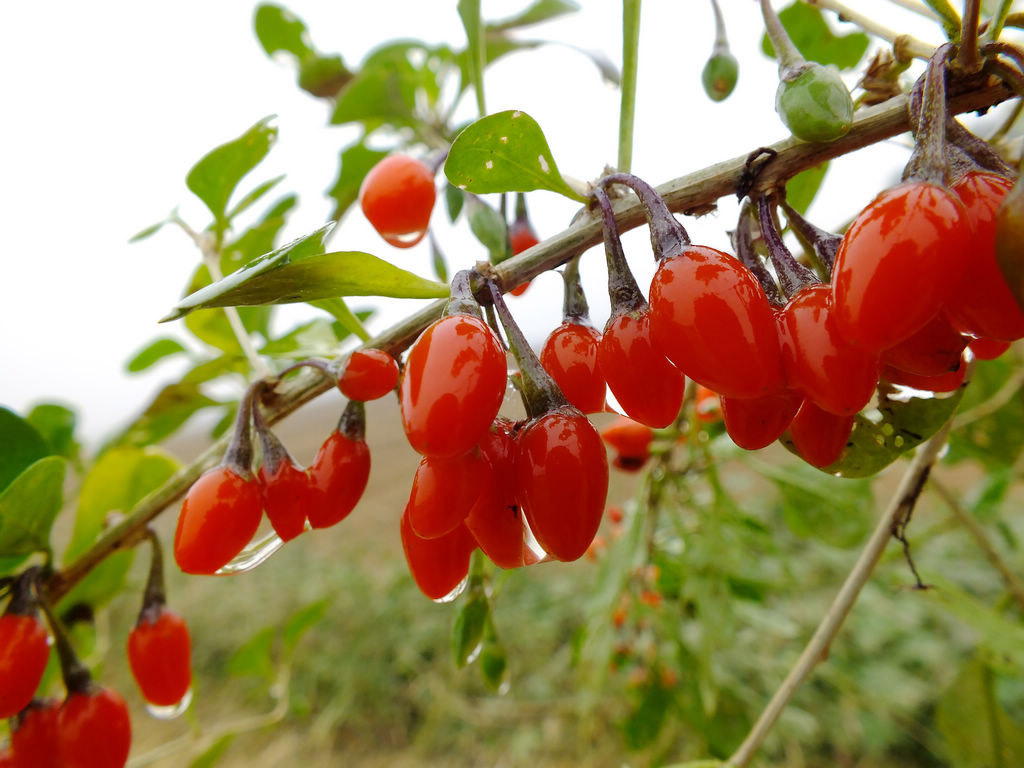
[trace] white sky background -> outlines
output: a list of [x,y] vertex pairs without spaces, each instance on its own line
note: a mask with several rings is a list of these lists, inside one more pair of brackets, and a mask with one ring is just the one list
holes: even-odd
[[[283,234],[285,241],[309,232],[326,222],[332,206],[323,194],[336,176],[338,151],[354,137],[354,129],[327,126],[328,106],[298,89],[290,62],[268,60],[251,30],[255,2],[191,0],[162,4],[101,0],[87,4],[67,1],[54,3],[5,3],[0,42],[0,220],[3,226],[0,316],[0,403],[23,413],[37,401],[62,401],[78,410],[81,433],[91,444],[137,413],[157,389],[181,372],[181,363],[162,363],[142,375],[124,375],[124,363],[151,338],[180,332],[155,323],[175,303],[199,256],[183,233],[169,226],[145,242],[129,246],[127,238],[175,208],[197,229],[206,225],[209,213],[184,185],[185,173],[201,156],[269,114],[278,114],[279,141],[265,162],[239,186],[240,192],[283,172],[289,175],[254,211],[259,212],[278,196],[294,190],[301,198]],[[731,44],[741,64],[738,87],[730,99],[717,105],[704,96],[698,77],[712,46],[713,22],[707,0],[647,0],[643,7],[633,172],[655,185],[787,136],[773,109],[777,66],[759,52],[761,17],[752,0],[721,0]],[[586,180],[615,162],[619,97],[587,59],[561,46],[507,56],[487,71],[488,110],[522,109],[539,120],[562,172]],[[353,3],[294,0],[284,3],[307,23],[317,50],[340,54],[351,68],[385,39],[408,37],[463,46],[465,38],[453,2],[384,1]],[[811,215],[822,226],[838,225],[894,180],[908,153],[900,142],[888,142],[867,162],[862,154],[834,162]],[[612,0],[583,0],[583,12],[517,33],[524,38],[546,38],[604,51],[618,65],[621,60],[621,4]],[[403,251],[385,245],[354,208],[332,240],[333,249],[368,251],[425,276],[431,274],[427,244]],[[543,276],[511,308],[537,344],[561,318],[561,280],[554,273]],[[440,199],[432,221],[453,269],[468,266],[485,253],[466,231],[452,232]],[[549,192],[529,194],[530,211],[542,238],[565,227],[578,206]],[[737,207],[730,198],[714,216],[684,221],[694,241],[729,250],[726,230],[734,226]],[[594,320],[600,326],[608,316],[603,251],[598,247],[581,262]],[[939,43],[939,30],[880,0],[854,4],[897,28],[908,17],[922,39]],[[647,286],[654,268],[645,228],[623,238],[640,286]],[[370,330],[381,330],[419,305],[389,300]],[[485,18],[512,16],[528,1],[483,0]],[[318,314],[301,305],[279,312],[278,332]],[[475,103],[467,93],[460,114],[474,117]]]

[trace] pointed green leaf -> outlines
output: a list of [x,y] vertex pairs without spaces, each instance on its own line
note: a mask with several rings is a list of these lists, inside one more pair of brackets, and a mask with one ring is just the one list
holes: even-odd
[[198,161],[188,173],[186,179],[187,187],[206,204],[214,217],[216,231],[221,232],[227,227],[228,221],[226,212],[230,198],[241,179],[260,163],[269,151],[277,137],[278,129],[269,125],[273,115],[261,120],[237,138],[214,149]]
[[460,669],[471,663],[481,651],[485,626],[489,618],[490,609],[488,601],[482,594],[474,593],[470,598],[460,609],[456,615],[451,634],[451,647],[455,666]]
[[371,338],[363,324],[374,312],[365,310],[354,313],[350,310],[346,302],[340,298],[318,300],[310,302],[311,305],[330,313],[341,327],[342,332],[334,331],[339,342],[350,334],[354,334],[364,342]]
[[486,64],[486,41],[481,13],[480,0],[458,0],[457,10],[467,36],[468,76],[468,83],[472,85],[475,91],[478,111],[481,115],[486,112],[484,92],[483,70]]
[[145,370],[164,358],[186,352],[185,348],[175,339],[164,337],[153,341],[133,356],[126,366],[128,372],[139,372]]
[[290,11],[283,7],[265,2],[257,7],[254,17],[254,29],[257,37],[266,53],[271,56],[278,51],[286,51],[294,55],[300,60],[314,53],[308,42],[306,25]]
[[274,672],[272,657],[273,643],[276,632],[276,626],[271,626],[263,629],[234,651],[227,663],[227,671],[230,675],[242,677],[249,676],[256,676],[269,683],[273,680]]
[[[956,409],[964,392],[962,388],[948,395],[943,394],[932,397],[911,397],[900,394],[885,382],[879,384],[877,408],[858,414],[845,451],[839,461],[821,470],[827,474],[853,478],[872,476],[934,434]],[[787,432],[780,440],[787,449],[799,456]]]
[[[117,447],[103,453],[92,467],[84,479],[79,496],[72,536],[64,556],[64,561],[69,562],[85,551],[105,531],[110,514],[127,515],[144,497],[167,481],[179,468],[178,462],[168,454],[154,448]],[[135,549],[115,553],[97,566],[62,599],[61,604],[67,606],[82,602],[94,607],[103,605],[119,592],[134,558]]]
[[382,159],[387,156],[387,152],[370,149],[360,141],[344,149],[339,155],[339,169],[337,179],[327,194],[335,200],[335,208],[331,215],[332,220],[339,220],[353,203],[357,200],[362,182],[367,173]]
[[[861,32],[853,32],[843,35],[838,35],[834,33],[819,9],[798,1],[779,12],[779,17],[797,48],[805,58],[825,65],[832,64],[841,69],[851,69],[857,66],[869,46],[869,37]],[[762,50],[767,56],[774,57],[774,50],[766,34],[762,38]]]
[[507,651],[496,634],[492,619],[488,613],[485,623],[483,644],[480,655],[479,666],[482,679],[485,685],[493,692],[501,692],[508,684],[509,675]]
[[353,79],[354,75],[344,64],[342,58],[338,55],[315,55],[301,60],[299,65],[298,80],[299,87],[312,95],[320,98],[331,99],[337,96],[341,89]]
[[265,344],[259,351],[261,355],[277,357],[303,358],[323,356],[337,351],[338,339],[333,330],[335,323],[328,318],[320,317],[300,325],[280,337]]
[[76,425],[76,413],[63,405],[52,403],[43,403],[35,406],[28,415],[27,420],[46,441],[52,453],[64,457],[73,461],[77,459],[79,452],[79,446],[74,437],[74,432]]
[[291,303],[343,296],[383,296],[399,298],[440,298],[448,295],[448,286],[415,275],[367,253],[353,251],[324,253],[324,241],[333,223],[259,258],[225,278],[182,299],[162,322],[177,319],[196,309],[212,307]]
[[520,110],[510,110],[485,117],[468,126],[455,138],[445,165],[445,173],[451,183],[459,188],[478,193],[517,191],[525,192],[540,189],[553,191],[580,202],[587,202],[585,198],[570,187],[561,176],[541,128],[533,118]]
[[443,253],[440,249],[435,238],[431,236],[429,240],[430,249],[431,253],[432,265],[435,275],[439,281],[447,283],[449,281],[449,277],[447,261]]
[[49,534],[54,520],[60,511],[63,501],[63,484],[67,463],[62,457],[48,456],[31,464],[12,481],[0,494],[0,557],[7,558],[22,556],[49,549]]
[[129,238],[129,243],[135,243],[143,240],[153,235],[162,228],[166,224],[170,222],[166,219],[147,227]]
[[42,435],[26,420],[9,409],[0,407],[0,492],[4,489],[28,467],[35,462],[49,455],[53,452]]
[[822,183],[828,168],[828,161],[801,172],[790,178],[785,184],[786,199],[789,204],[801,214],[805,214],[808,208],[813,201]]
[[242,213],[254,204],[281,181],[285,178],[285,175],[281,175],[258,185],[239,200],[227,215],[227,219],[231,220]]
[[504,218],[501,214],[479,198],[474,195],[467,198],[467,208],[470,228],[475,237],[489,250],[489,260],[496,265],[511,255],[506,223]]
[[1005,616],[1002,611],[990,606],[966,592],[942,574],[927,571],[924,575],[926,583],[935,588],[927,591],[925,595],[940,605],[977,633],[979,645],[986,653],[990,662],[1006,668],[1009,673],[1019,676],[1024,672],[1024,627],[1019,620]]
[[448,182],[445,186],[445,199],[450,221],[454,223],[457,219],[463,208],[465,200],[465,196],[463,192]]
[[535,24],[550,20],[556,17],[579,11],[581,6],[570,0],[537,0],[531,5],[515,16],[500,21],[487,24],[487,30],[501,31]]

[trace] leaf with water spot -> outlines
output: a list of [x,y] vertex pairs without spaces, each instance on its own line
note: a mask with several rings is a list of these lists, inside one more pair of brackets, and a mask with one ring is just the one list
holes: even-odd
[[542,189],[558,193],[580,202],[586,202],[586,198],[575,191],[561,176],[543,132],[535,120],[523,111],[510,110],[482,118],[465,128],[454,140],[445,165],[445,175],[454,186],[479,194],[515,191],[524,192]]
[[[839,461],[822,469],[825,473],[849,478],[866,477],[876,474],[904,454],[934,435],[956,409],[963,395],[964,386],[949,395],[941,394],[930,397],[911,397],[904,394],[910,391],[881,382],[879,386],[877,408],[858,414],[846,448]],[[780,441],[788,450],[799,455],[787,433]]]

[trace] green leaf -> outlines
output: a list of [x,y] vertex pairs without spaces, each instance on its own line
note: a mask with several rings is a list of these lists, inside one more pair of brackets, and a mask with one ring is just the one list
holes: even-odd
[[74,437],[74,432],[76,425],[76,413],[63,405],[50,403],[37,404],[28,415],[27,420],[46,441],[52,453],[74,461],[79,456],[79,446]]
[[509,675],[507,651],[497,635],[491,618],[489,614],[485,623],[483,644],[480,655],[479,665],[481,677],[485,685],[493,692],[501,692],[508,684]]
[[186,352],[185,347],[175,339],[164,337],[153,341],[133,356],[126,366],[127,371],[133,373],[145,370],[164,358]]
[[333,330],[339,342],[350,334],[354,334],[364,342],[371,338],[363,323],[373,315],[373,310],[364,310],[354,313],[349,308],[346,302],[340,298],[318,300],[310,302],[311,305],[328,312],[334,317],[340,327]]
[[198,410],[218,405],[218,402],[203,394],[195,383],[179,383],[166,386],[158,393],[139,417],[114,440],[114,444],[121,444],[143,446],[159,442],[176,431]]
[[0,557],[12,558],[48,550],[50,530],[63,502],[63,485],[67,463],[61,456],[47,456],[29,465],[0,494]]
[[357,251],[324,253],[324,239],[333,227],[333,223],[257,259],[231,275],[184,298],[161,322],[177,319],[196,309],[227,306],[292,303],[342,296],[383,296],[399,298],[439,298],[449,295],[446,285],[422,278],[369,254]]
[[[339,92],[331,119],[331,124],[362,123],[370,130],[384,124],[396,127],[412,126],[418,122],[417,99],[425,100],[428,105],[436,104],[440,91],[439,79],[452,54],[442,48],[432,48],[419,41],[400,41],[387,44],[372,52],[362,64],[358,73]],[[420,67],[415,66],[411,61],[421,57],[425,63]]]
[[465,194],[453,185],[449,183],[445,185],[445,197],[449,218],[452,223],[456,221],[463,208],[465,200]]
[[580,6],[570,0],[536,0],[534,3],[515,16],[499,21],[487,24],[487,30],[492,31],[502,31],[535,24],[550,20],[556,17],[580,11]]
[[162,228],[165,224],[169,223],[169,219],[165,219],[147,227],[129,238],[129,243],[135,243],[143,240],[153,235]]
[[1016,766],[1024,764],[1024,731],[1019,723],[1013,721],[999,704],[994,691],[994,675],[981,659],[975,657],[962,666],[957,676],[939,700],[935,716],[936,727],[944,739],[951,763],[959,768],[990,768],[994,766]]
[[[116,447],[102,454],[83,480],[71,538],[64,556],[64,562],[69,562],[80,555],[99,538],[106,528],[111,514],[127,515],[144,497],[164,484],[180,467],[179,463],[169,454],[154,448]],[[134,558],[135,548],[115,553],[97,566],[62,599],[61,605],[65,607],[81,602],[96,608],[106,603],[120,592]]]
[[[869,46],[869,37],[861,32],[853,32],[843,35],[837,35],[832,30],[821,11],[802,2],[796,2],[779,12],[779,17],[797,48],[805,58],[825,65],[832,64],[841,69],[851,69],[857,66]],[[762,50],[769,57],[775,57],[774,50],[766,34],[762,38]]]
[[338,55],[331,55],[325,56],[315,55],[301,60],[299,65],[298,80],[299,87],[316,97],[330,99],[335,98],[343,87],[350,82],[354,75],[344,64],[342,58]]
[[329,605],[329,600],[325,598],[298,609],[287,621],[282,629],[283,636],[284,656],[290,657],[302,636],[322,619]]
[[276,627],[272,626],[263,629],[238,648],[227,661],[227,671],[230,675],[242,677],[251,676],[259,677],[268,683],[272,682],[274,677],[274,671],[272,659],[272,650]]
[[[964,392],[962,388],[948,395],[943,394],[932,397],[911,397],[899,393],[889,384],[881,382],[878,389],[878,407],[856,415],[853,432],[839,461],[821,470],[826,473],[848,478],[868,477],[877,473],[907,452],[935,434],[956,409]],[[787,431],[780,440],[785,447],[799,456]]]
[[285,178],[285,175],[281,175],[258,185],[237,202],[227,215],[228,220],[232,220],[257,202],[280,182]]
[[440,249],[435,238],[432,235],[429,239],[429,243],[431,255],[432,265],[435,275],[439,281],[447,283],[449,281],[449,277],[447,261],[443,253]]
[[339,220],[357,199],[362,182],[368,172],[382,159],[387,156],[388,152],[370,149],[361,140],[341,151],[339,158],[339,169],[336,181],[327,194],[336,202],[331,216],[332,220]]
[[486,42],[481,14],[480,0],[458,0],[457,10],[467,36],[468,78],[468,84],[472,85],[475,91],[478,111],[481,115],[486,112],[484,90],[483,70],[486,64]]
[[0,407],[0,473],[0,492],[4,489],[28,467],[35,462],[51,454],[52,450],[43,436],[29,422],[9,409]]
[[808,208],[813,201],[821,185],[828,168],[828,161],[803,171],[790,178],[786,183],[786,201],[801,214],[805,214]]
[[[673,700],[671,692],[662,686],[658,678],[638,689],[640,700],[623,724],[624,735],[627,748],[633,750],[644,749],[656,739],[664,724]],[[656,673],[651,676],[657,678]]]
[[495,264],[502,262],[511,255],[506,222],[502,215],[479,198],[474,195],[467,198],[468,215],[470,228],[475,237],[487,248],[490,261]]
[[587,202],[585,198],[572,189],[561,177],[545,137],[537,122],[527,114],[518,110],[510,110],[485,117],[471,124],[458,135],[452,145],[445,166],[445,173],[450,182],[459,188],[476,193],[518,191],[525,192],[540,189],[553,191],[580,202]]
[[459,669],[463,668],[474,659],[482,650],[485,626],[489,619],[490,611],[489,604],[485,596],[477,591],[470,595],[470,599],[462,605],[454,620],[451,635],[451,648],[455,665]]
[[258,6],[254,16],[254,29],[257,37],[266,53],[271,56],[278,51],[287,51],[301,60],[305,57],[315,55],[308,42],[306,25],[290,11],[278,5],[266,3]]
[[923,594],[944,608],[977,633],[979,645],[984,651],[990,664],[1005,668],[1007,672],[1016,676],[1024,675],[1024,627],[1019,620],[1006,618],[1003,613],[972,596],[941,574],[929,572],[923,574],[926,583],[933,587]]
[[277,137],[278,129],[269,125],[273,115],[261,120],[237,138],[214,149],[198,161],[187,174],[186,181],[188,188],[206,204],[214,217],[216,233],[221,233],[227,228],[228,220],[226,212],[231,195],[242,178],[258,165],[267,154]]
[[212,768],[224,755],[235,739],[237,734],[233,732],[229,732],[219,738],[206,750],[190,763],[189,768]]
[[322,356],[336,349],[339,340],[332,329],[335,323],[328,319],[321,317],[297,326],[279,338],[266,343],[259,351],[262,355],[281,357],[301,358]]

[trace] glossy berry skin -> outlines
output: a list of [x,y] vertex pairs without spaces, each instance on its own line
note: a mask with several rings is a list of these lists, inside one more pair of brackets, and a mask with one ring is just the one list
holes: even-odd
[[88,692],[71,693],[60,708],[57,718],[57,748],[62,768],[123,768],[127,761],[131,743],[131,729],[129,712],[121,696],[111,689],[94,685]]
[[144,612],[128,637],[127,654],[133,676],[145,700],[153,705],[164,707],[176,706],[190,690],[192,680],[190,656],[191,646],[189,631],[183,618],[159,603]]
[[524,566],[527,549],[524,540],[524,526],[516,491],[515,468],[515,441],[512,433],[513,425],[505,419],[497,419],[492,428],[480,443],[480,449],[490,466],[493,481],[479,497],[465,520],[465,524],[484,553],[497,566],[508,569]]
[[723,252],[705,246],[688,246],[679,255],[663,259],[652,281],[650,292],[651,332],[654,345],[687,376],[724,396],[749,398],[757,397],[783,388],[783,376],[777,329],[771,308],[756,278],[736,259]]
[[28,705],[35,693],[45,670],[50,652],[50,642],[46,629],[37,616],[8,613],[0,616],[0,718],[13,717]]
[[[14,757],[12,751],[8,748],[0,748],[0,768],[18,768],[14,762]],[[45,767],[49,768],[49,766]]]
[[606,382],[598,363],[598,350],[602,334],[590,324],[565,321],[553,330],[545,341],[540,354],[541,364],[554,380],[570,403],[585,413],[596,413],[605,410]]
[[412,530],[421,538],[432,539],[445,535],[463,523],[480,496],[488,490],[494,481],[491,465],[480,450],[474,449],[462,455],[448,458],[423,457],[414,475],[412,489],[406,510]]
[[651,343],[651,318],[648,308],[612,316],[607,323],[598,348],[598,363],[613,394],[627,416],[650,427],[663,428],[673,423],[680,410],[685,382],[681,371],[671,364],[662,352]]
[[596,534],[602,517],[607,495],[609,470],[605,448],[597,431],[582,413],[570,406],[544,413],[531,421],[517,435],[516,465],[517,493],[530,527],[541,546],[550,556],[563,561],[576,560],[584,554]]
[[782,390],[775,393],[752,399],[731,398],[721,397],[722,415],[727,433],[736,445],[747,450],[757,450],[765,447],[779,439],[789,426],[803,401],[801,395],[793,390]]
[[613,449],[617,454],[613,460],[614,466],[625,471],[638,471],[650,457],[650,446],[654,436],[653,430],[649,427],[626,417],[620,417],[601,430],[600,434],[605,443]]
[[[13,753],[9,766],[16,768],[61,768],[57,752],[57,724],[60,702],[54,699],[36,699],[12,721],[11,746]],[[5,764],[0,760],[0,767]]]
[[367,174],[362,183],[359,196],[363,213],[385,241],[396,247],[410,247],[419,242],[427,231],[436,196],[433,173],[423,162],[405,155],[392,155],[383,159]]
[[827,467],[840,459],[852,432],[855,416],[843,416],[832,414],[820,408],[809,400],[805,400],[790,424],[789,434],[798,453],[807,463],[819,468]]
[[1012,344],[1012,342],[981,338],[970,340],[969,346],[972,352],[977,359],[984,360],[990,360],[998,358],[1008,350]]
[[927,376],[935,376],[954,371],[959,367],[962,353],[970,339],[959,333],[951,324],[945,313],[940,312],[912,336],[887,350],[881,355],[881,363],[916,375]]
[[848,344],[840,333],[834,318],[832,293],[829,285],[817,284],[802,288],[787,304],[780,313],[779,322],[784,371],[788,385],[816,403],[825,410],[838,415],[849,415],[859,412],[871,399],[878,381],[878,355]]
[[433,539],[423,539],[417,536],[410,526],[408,514],[403,514],[400,526],[400,535],[408,567],[419,589],[432,600],[440,600],[451,594],[468,575],[470,555],[476,548],[476,542],[465,525],[461,524],[444,536]]
[[995,253],[996,215],[1003,200],[1013,186],[1013,182],[993,174],[973,172],[967,174],[952,187],[965,206],[975,234],[971,241],[970,264],[963,281],[945,307],[953,324],[961,331],[975,336],[1010,341],[1024,337],[1024,314],[1014,298],[999,267]]
[[376,349],[358,349],[352,352],[338,381],[338,387],[342,394],[351,400],[366,401],[376,400],[386,395],[397,387],[399,379],[399,367],[394,358],[386,352]]
[[892,383],[928,392],[939,393],[953,392],[960,388],[963,383],[966,373],[966,364],[962,363],[955,371],[949,372],[936,376],[921,376],[887,366],[883,366],[881,375],[883,379]]
[[349,515],[362,496],[368,481],[371,463],[369,450],[365,440],[352,439],[335,429],[322,444],[309,469],[310,478],[316,491],[315,502],[307,509],[307,517],[312,528],[325,528],[335,525]]
[[944,306],[960,285],[970,260],[972,229],[965,208],[956,195],[943,187],[924,182],[911,182],[884,191],[858,215],[845,234],[838,248],[833,275],[833,291],[836,321],[843,337],[867,350],[879,352],[893,346],[918,331]]
[[303,532],[307,513],[317,498],[317,492],[309,473],[288,460],[280,461],[273,472],[269,472],[266,465],[261,466],[257,474],[262,496],[264,510],[275,531],[282,541],[287,542]]
[[505,393],[507,370],[506,354],[498,337],[481,318],[464,314],[453,314],[437,320],[422,333],[410,351],[400,386],[402,421],[410,445],[422,455],[448,457],[468,452],[481,439],[495,418]]
[[178,520],[174,541],[175,560],[183,572],[194,574],[213,574],[240,553],[256,533],[262,516],[263,502],[259,484],[254,478],[244,479],[229,467],[223,465],[207,471],[196,480],[186,495]]

